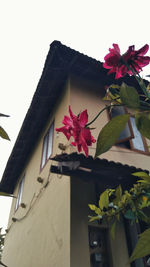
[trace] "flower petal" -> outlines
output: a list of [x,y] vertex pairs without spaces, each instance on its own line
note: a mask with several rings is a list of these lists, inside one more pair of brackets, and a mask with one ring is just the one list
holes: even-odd
[[119,55],[120,53],[120,49],[118,45],[119,44],[113,44],[113,46],[115,50]]
[[137,54],[141,56],[145,55],[149,49],[149,45],[147,44],[143,46],[143,47],[136,51],[136,55]]
[[144,45],[141,49],[137,50],[136,51],[134,45],[130,46],[129,47],[126,53],[121,56],[119,47],[117,44],[113,44],[113,46],[114,48],[108,50],[111,52],[104,57],[105,61],[103,64],[103,67],[107,69],[110,69],[108,73],[109,74],[113,73],[114,72],[116,73],[115,78],[118,79],[124,76],[128,73],[129,75],[133,75],[133,74],[132,70],[128,69],[126,65],[127,65],[132,69],[138,73],[142,70],[142,68],[150,63],[150,57],[146,57],[144,56],[147,52],[149,48],[148,44]]
[[68,140],[70,139],[71,135],[70,130],[69,132],[68,127],[67,129],[65,125],[64,127],[54,129],[58,132],[61,132],[65,135]]
[[79,123],[81,127],[85,127],[85,125],[86,125],[88,121],[88,117],[87,110],[84,110],[84,111],[80,113],[78,120],[79,120]]
[[65,115],[63,121],[61,122],[65,125],[69,125],[72,126],[73,125],[72,121],[69,117]]
[[73,114],[72,110],[71,109],[70,104],[69,106],[69,113],[72,120],[75,119],[77,119],[77,116]]

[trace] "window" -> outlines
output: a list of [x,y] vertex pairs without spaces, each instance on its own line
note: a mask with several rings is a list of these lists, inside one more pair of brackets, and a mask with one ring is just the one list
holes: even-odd
[[[122,132],[116,144],[118,146],[131,149],[142,153],[149,154],[149,151],[146,142],[145,138],[141,135],[136,126],[135,119],[133,116],[130,116],[128,123],[127,123],[125,128]],[[117,107],[113,107],[109,113],[110,117],[112,118],[119,115],[126,113],[127,113],[127,111],[124,107],[120,106],[115,106]]]
[[52,148],[53,138],[54,124],[53,122],[49,129],[44,138],[43,143],[42,155],[41,164],[41,169],[43,168],[48,160],[52,153]]
[[19,207],[21,203],[22,199],[23,189],[25,177],[25,175],[24,175],[19,183],[18,189],[18,193],[16,201],[15,210],[16,211]]

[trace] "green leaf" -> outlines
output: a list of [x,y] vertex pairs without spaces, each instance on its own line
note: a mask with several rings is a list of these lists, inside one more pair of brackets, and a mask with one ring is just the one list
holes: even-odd
[[137,113],[135,115],[135,120],[137,128],[143,136],[144,136],[149,139],[150,139],[150,119],[148,114],[143,114],[145,113],[141,114]]
[[111,93],[111,95],[115,97],[115,96],[119,96],[120,97],[118,88],[119,90],[120,88],[120,86],[113,85],[109,87],[109,93]]
[[133,214],[132,210],[127,210],[125,214],[124,215],[125,218],[128,219],[132,220],[136,219],[136,217],[134,213]]
[[92,204],[90,204],[88,205],[90,209],[96,213],[98,215],[102,215],[102,212],[99,208]]
[[115,193],[116,197],[116,201],[117,203],[121,200],[122,194],[122,188],[120,184],[116,189]]
[[109,198],[115,191],[115,189],[108,189]]
[[150,179],[150,176],[145,172],[136,172],[131,174],[134,176],[136,176],[142,178],[148,178],[149,177]]
[[96,205],[90,204],[88,205],[91,210],[94,211],[96,211],[94,210],[98,207],[94,206]]
[[140,180],[138,180],[139,183],[150,184],[150,179],[144,178],[146,179]]
[[103,209],[104,208],[108,208],[109,202],[109,194],[108,190],[105,190],[100,196],[99,202],[99,206],[102,211]]
[[10,139],[8,135],[4,129],[0,126],[0,136],[5,139],[10,140]]
[[137,214],[139,219],[147,223],[147,225],[150,221],[150,218],[148,217],[147,216],[142,210],[138,210],[137,208]]
[[102,218],[103,217],[99,215],[97,216],[92,216],[94,217],[89,216],[90,220],[89,218],[89,222],[92,222],[96,220],[101,220]]
[[122,83],[120,93],[120,97],[123,103],[124,104],[128,107],[133,108],[138,108],[140,104],[139,97],[139,96],[135,88],[133,87],[131,87],[127,85],[124,83]]
[[136,176],[141,178],[144,180],[139,180],[137,181],[141,183],[145,183],[149,184],[150,182],[150,176],[145,172],[135,172],[137,173],[132,173],[133,176]]
[[101,209],[96,207],[95,212],[97,215],[102,215],[102,211],[100,210]]
[[96,152],[95,157],[96,157],[107,151],[115,144],[124,128],[125,128],[127,121],[128,123],[129,116],[128,114],[125,114],[114,117],[112,120],[111,120],[104,126],[99,134],[97,141]]
[[141,234],[140,233],[140,237],[134,250],[130,258],[130,262],[131,262],[139,258],[145,257],[146,256],[150,254],[150,228],[149,228],[146,230]]
[[114,84],[110,85],[109,88],[110,88],[117,89],[115,88],[120,89],[120,85]]
[[112,84],[107,90],[107,95],[109,99],[110,100],[114,100],[113,103],[118,102],[116,103],[121,103],[120,96],[120,87],[121,86]]
[[0,117],[9,117],[9,115],[4,114],[0,113]]
[[116,221],[114,221],[110,228],[110,233],[113,240],[115,239],[115,235],[116,225]]

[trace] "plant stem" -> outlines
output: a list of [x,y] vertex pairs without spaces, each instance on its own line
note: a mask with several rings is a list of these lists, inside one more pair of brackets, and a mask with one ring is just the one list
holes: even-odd
[[103,108],[95,117],[92,121],[86,124],[86,128],[87,127],[93,123],[100,115],[102,112],[111,107],[116,106],[124,106],[119,104],[113,104],[115,105],[110,105]]

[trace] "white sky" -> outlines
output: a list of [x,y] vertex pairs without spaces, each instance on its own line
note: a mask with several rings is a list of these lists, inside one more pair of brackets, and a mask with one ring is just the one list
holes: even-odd
[[[135,0],[128,0],[124,1],[118,0],[61,0],[12,0],[0,0],[0,88],[1,92],[0,105],[0,113],[10,114],[11,118],[1,118],[1,125],[8,133],[11,139],[11,143],[0,138],[0,149],[1,153],[0,168],[0,177],[1,177],[20,128],[41,75],[44,64],[49,48],[49,44],[54,40],[59,40],[64,44],[98,60],[102,61],[109,48],[112,47],[112,43],[118,43],[122,52],[126,51],[129,45],[135,45],[136,49],[141,48],[146,43],[150,45],[150,0],[139,1]],[[0,226],[6,228],[10,204],[10,200],[7,198],[0,197]],[[150,74],[150,65],[144,69],[144,74]],[[147,55],[150,55],[150,51]]]

